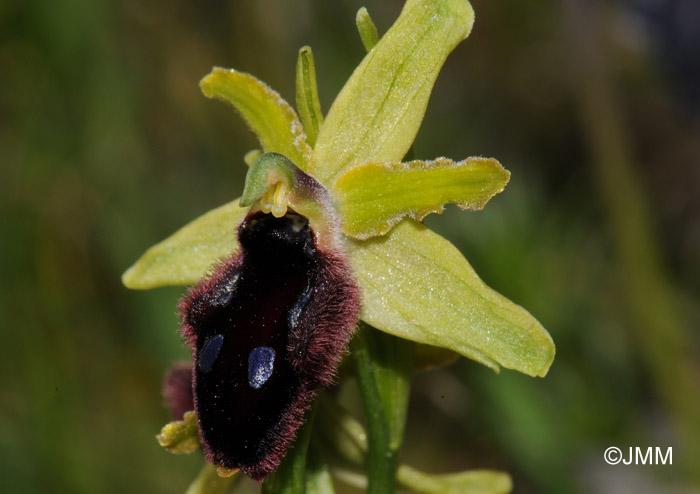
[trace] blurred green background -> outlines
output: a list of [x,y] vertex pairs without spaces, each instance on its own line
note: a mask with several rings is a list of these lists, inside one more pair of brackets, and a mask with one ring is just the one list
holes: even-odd
[[[531,2],[473,0],[477,20],[471,36],[453,52],[439,78],[415,148],[416,158],[495,156],[513,173],[510,185],[479,214],[450,209],[426,222],[458,245],[486,282],[535,314],[557,343],[557,357],[546,379],[533,379],[505,370],[498,375],[465,359],[443,370],[416,375],[403,459],[431,473],[490,467],[512,472],[517,492],[700,493],[700,376],[698,356],[700,269],[700,4],[694,0],[660,0]],[[129,492],[182,493],[202,464],[199,455],[176,457],[160,449],[153,436],[168,418],[160,397],[161,377],[171,362],[188,357],[177,334],[176,302],[180,287],[132,293],[121,286],[120,275],[145,249],[196,216],[239,195],[246,170],[241,157],[257,143],[231,109],[202,97],[196,84],[215,64],[254,73],[292,102],[296,49],[308,43],[314,48],[324,111],[364,53],[353,24],[356,10],[365,4],[383,33],[398,15],[403,1],[307,0],[183,1],[29,0],[0,2],[0,357],[0,492],[115,493]],[[673,466],[606,466],[602,453],[608,447],[673,447]]]

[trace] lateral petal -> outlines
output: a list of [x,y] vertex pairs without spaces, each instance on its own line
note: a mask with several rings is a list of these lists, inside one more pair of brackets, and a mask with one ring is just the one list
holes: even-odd
[[494,195],[501,192],[509,181],[510,173],[495,160],[486,158],[470,158],[457,162],[442,157],[432,161],[392,162],[387,163],[373,162],[354,166],[341,174],[334,184],[333,194],[343,221],[343,229],[346,234],[356,238],[363,239],[386,233],[403,218],[407,216],[419,221],[429,214],[442,212],[446,203],[456,203],[460,208],[474,211],[482,209]]
[[235,108],[258,138],[265,152],[276,152],[289,158],[300,168],[309,173],[313,172],[313,156],[302,124],[293,108],[275,91],[261,81],[249,74],[230,69],[216,67],[200,81],[200,87],[205,97],[218,99]]

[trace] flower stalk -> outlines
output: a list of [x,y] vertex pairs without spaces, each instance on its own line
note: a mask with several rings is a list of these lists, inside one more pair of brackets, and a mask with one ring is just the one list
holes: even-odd
[[362,396],[369,436],[367,459],[368,491],[371,494],[384,494],[393,492],[399,451],[403,438],[410,392],[410,383],[413,366],[414,344],[380,332],[366,324],[362,323],[355,338],[351,343],[351,352],[358,385]]

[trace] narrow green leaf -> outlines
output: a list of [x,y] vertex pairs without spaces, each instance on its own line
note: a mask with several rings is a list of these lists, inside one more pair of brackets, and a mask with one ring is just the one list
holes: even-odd
[[525,310],[491,289],[483,283],[463,256],[450,242],[414,221],[407,220],[400,223],[386,235],[368,240],[349,242],[349,256],[363,294],[362,319],[378,329],[414,341],[450,349],[497,370],[501,366],[519,371],[532,376],[545,376],[554,357],[555,347],[547,331]]
[[237,200],[210,211],[191,222],[166,239],[148,249],[136,263],[123,274],[122,281],[125,286],[132,289],[145,289],[170,285],[191,285],[196,283],[217,260],[233,254],[238,248],[236,229],[244,218],[248,210],[240,207]]
[[160,445],[172,453],[177,454],[188,454],[198,449],[200,442],[199,434],[195,414],[193,411],[187,411],[184,415],[182,420],[174,421],[165,425],[156,437]]
[[294,110],[277,92],[250,74],[215,67],[212,72],[200,81],[200,88],[206,97],[219,99],[235,108],[257,136],[265,152],[275,152],[286,156],[303,170],[311,173],[313,169],[313,156],[305,135],[303,126]]
[[311,409],[308,410],[305,415],[305,423],[297,433],[296,439],[277,468],[263,483],[261,493],[264,494],[305,494],[306,482],[306,471],[307,455],[314,419],[316,406],[315,402]]
[[397,472],[397,480],[399,484],[410,489],[415,492],[427,494],[505,494],[512,491],[512,482],[510,477],[507,473],[487,470],[474,470],[448,474],[434,475],[421,472],[406,465],[401,465]]
[[[363,465],[367,449],[367,436],[362,425],[345,410],[330,398],[325,397],[320,402],[319,414],[320,436],[346,461],[342,464],[334,464],[332,471],[335,477],[360,489],[366,489],[368,485],[367,476],[356,468]],[[399,486],[418,493],[435,494],[505,494],[513,488],[509,474],[503,472],[484,470],[477,470],[435,475],[422,472],[401,463],[396,470],[396,481]]]
[[337,451],[343,459],[357,465],[363,464],[368,450],[368,439],[364,427],[342,407],[335,401],[325,394],[320,394],[319,399],[319,412],[316,419],[320,433],[320,437]]
[[306,133],[309,146],[314,147],[318,133],[323,122],[323,116],[320,105],[317,86],[315,64],[312,49],[308,46],[304,46],[299,51],[296,70],[296,103],[298,112]]
[[400,161],[412,144],[424,115],[430,93],[438,73],[447,55],[470,32],[474,17],[470,4],[465,0],[409,0],[395,23],[367,55],[349,79],[329,110],[316,142],[315,150],[317,171],[314,176],[327,185],[332,183],[339,172],[350,166],[367,161]]
[[309,445],[307,460],[305,494],[333,494],[335,490],[329,467],[325,459],[319,440],[316,436],[312,436]]
[[367,473],[356,468],[349,467],[342,465],[333,465],[332,472],[333,477],[339,480],[343,483],[353,487],[361,492],[367,492],[368,482]]
[[230,492],[235,484],[239,481],[242,476],[240,472],[237,472],[231,476],[226,477],[222,477],[218,475],[216,466],[206,463],[196,478],[189,487],[185,494],[226,494]]
[[379,42],[379,37],[377,29],[365,7],[361,7],[358,11],[356,17],[356,25],[362,42],[367,52],[368,52]]
[[372,162],[353,166],[339,176],[333,187],[338,209],[343,219],[343,229],[347,235],[362,239],[384,234],[402,219],[407,216],[419,221],[429,214],[442,212],[446,203],[456,203],[460,208],[474,211],[482,209],[494,195],[501,192],[509,180],[510,174],[495,159],[481,158],[469,158],[458,163],[442,157],[430,162],[414,161],[406,163],[394,162]]
[[[422,494],[506,494],[512,491],[512,481],[509,475],[504,472],[485,470],[475,470],[456,473],[436,475],[424,473],[406,465],[400,465],[397,470],[397,485],[401,488],[401,492],[407,491]],[[370,483],[367,475],[355,467],[346,465],[334,465],[332,469],[333,476],[344,483],[361,490],[367,490]]]

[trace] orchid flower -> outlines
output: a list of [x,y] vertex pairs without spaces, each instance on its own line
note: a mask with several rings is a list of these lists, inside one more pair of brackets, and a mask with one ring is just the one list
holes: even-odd
[[[495,158],[404,160],[418,131],[438,72],[450,51],[470,33],[475,15],[466,0],[409,0],[395,23],[380,40],[364,9],[358,16],[359,30],[368,52],[323,117],[318,100],[314,62],[310,47],[300,49],[297,67],[296,112],[279,94],[250,74],[217,67],[199,83],[204,94],[233,106],[257,136],[262,149],[245,155],[249,168],[242,196],[201,216],[150,249],[122,276],[128,288],[145,289],[168,285],[193,286],[180,304],[183,333],[194,353],[195,369],[180,369],[171,380],[186,382],[194,374],[193,396],[171,393],[180,404],[176,426],[193,428],[196,419],[208,461],[226,470],[240,469],[260,481],[277,467],[291,444],[318,389],[330,384],[359,320],[380,331],[418,344],[419,350],[437,348],[463,355],[497,371],[501,366],[533,376],[545,376],[555,355],[551,337],[531,314],[485,285],[461,253],[447,240],[421,224],[422,219],[452,203],[465,210],[478,211],[507,185],[510,175]],[[231,438],[255,417],[269,413],[274,416],[245,440],[238,449],[228,447]],[[236,412],[232,426],[221,429],[233,407],[249,409],[248,416]],[[235,388],[226,399],[218,396],[223,382]],[[295,390],[277,405],[267,397],[285,395],[285,389]],[[240,376],[230,383],[225,376],[240,368]],[[196,414],[183,414],[193,402]],[[261,444],[259,450],[248,455],[248,450]]]

